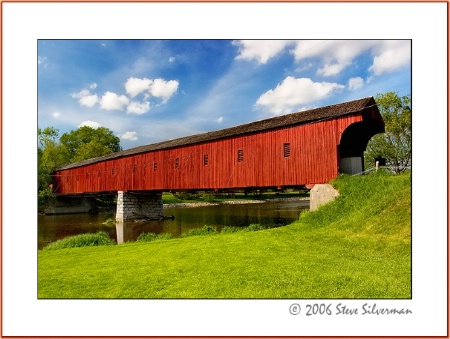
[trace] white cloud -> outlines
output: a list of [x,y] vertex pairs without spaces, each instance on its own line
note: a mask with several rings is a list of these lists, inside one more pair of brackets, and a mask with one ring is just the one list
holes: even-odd
[[377,44],[377,41],[373,40],[301,40],[296,42],[296,46],[292,52],[297,61],[308,58],[319,57],[324,63],[322,67],[318,69],[317,73],[324,76],[332,76],[340,73],[344,69],[350,65],[355,57]]
[[92,83],[89,87],[92,91],[93,90],[97,88],[97,84],[96,83]]
[[217,120],[216,118],[217,123],[221,124],[223,121],[223,116],[220,116]]
[[126,131],[121,137],[121,139],[134,141],[139,139],[138,138],[137,133],[134,131]]
[[125,84],[126,91],[130,96],[132,98],[141,93],[146,92],[150,94],[155,97],[163,99],[164,103],[168,101],[173,94],[178,90],[179,82],[176,80],[171,80],[167,81],[160,78],[156,79],[138,78],[129,78]]
[[233,41],[233,44],[239,47],[239,55],[234,59],[251,60],[255,60],[261,64],[265,64],[269,59],[274,57],[283,51],[285,47],[289,45],[292,42],[288,40],[240,40],[238,41]]
[[136,78],[132,78],[134,77],[130,78],[129,78],[125,84],[125,87],[126,91],[131,97],[132,98],[141,93],[149,90],[149,87],[153,80],[145,78],[144,79]]
[[176,58],[174,57],[169,57],[169,62],[172,63],[176,61]]
[[150,85],[149,91],[151,95],[155,97],[162,98],[164,102],[168,102],[167,101],[178,89],[179,84],[177,80],[171,80],[167,81],[159,78],[160,79],[155,79]]
[[292,52],[296,61],[311,58],[319,58],[323,65],[317,69],[317,74],[324,76],[331,76],[336,75],[353,63],[354,59],[358,56],[366,52],[370,51],[374,57],[373,64],[369,69],[376,75],[391,71],[408,64],[411,59],[411,44],[409,40],[298,40]]
[[360,77],[353,77],[355,78],[350,78],[348,82],[348,88],[351,90],[355,90],[361,88],[364,84],[364,80]]
[[54,112],[53,114],[52,112],[52,116],[55,118],[59,118],[61,115],[62,114],[58,112]]
[[132,101],[127,107],[127,113],[143,114],[144,113],[148,112],[150,109],[150,103],[148,102],[143,102],[143,103]]
[[88,95],[81,98],[79,100],[80,105],[89,107],[93,107],[98,101],[99,100],[97,95],[95,94],[91,95]]
[[78,126],[81,127],[86,126],[96,129],[102,126],[98,123],[93,121],[87,120],[88,121],[84,121]]
[[79,103],[83,106],[92,107],[97,103],[99,99],[97,95],[95,94],[91,94],[90,90],[84,89],[77,93],[72,93],[71,96],[73,98],[78,99]]
[[408,65],[411,61],[411,42],[408,40],[389,40],[385,41],[382,41],[379,48],[374,52],[374,56],[373,65],[368,69],[376,75],[379,75],[383,73],[390,72],[404,66]]
[[278,84],[276,88],[268,91],[261,95],[257,101],[255,106],[261,106],[266,108],[271,113],[277,115],[291,112],[297,106],[307,104],[327,97],[336,91],[345,88],[345,86],[336,83],[322,82],[314,82],[308,78],[295,78],[291,76],[285,78],[281,84]]
[[38,56],[38,65],[42,65],[45,69],[47,66],[47,61],[46,63],[47,57]]
[[339,63],[329,64],[325,64],[321,69],[320,67],[317,71],[317,74],[325,76],[331,76],[339,74],[343,69],[349,65],[350,64],[346,62],[344,63]]
[[103,96],[100,101],[101,108],[107,110],[121,110],[126,106],[129,104],[129,100],[126,96],[122,95],[120,95],[120,96],[115,93],[107,91]]

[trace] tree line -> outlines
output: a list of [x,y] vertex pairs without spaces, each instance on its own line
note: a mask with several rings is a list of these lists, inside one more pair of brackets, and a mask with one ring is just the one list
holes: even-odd
[[[56,169],[68,164],[121,151],[120,138],[114,135],[112,131],[105,127],[95,128],[83,126],[77,129],[59,136],[59,130],[53,127],[38,128],[38,196],[39,205],[46,204],[52,197],[52,172]],[[396,92],[390,92],[383,94],[378,94],[375,99],[385,124],[385,133],[375,135],[369,142],[364,156],[365,168],[369,169],[375,167],[375,159],[379,157],[386,159],[386,166],[396,173],[400,173],[411,167],[412,155],[412,121],[411,98],[407,96],[400,97]]]
[[46,204],[52,197],[52,172],[56,169],[65,165],[84,160],[105,155],[122,150],[120,143],[120,138],[114,135],[112,131],[104,127],[97,128],[95,129],[87,126],[83,126],[75,130],[62,134],[59,138],[59,130],[53,127],[38,128],[38,198],[39,205]]

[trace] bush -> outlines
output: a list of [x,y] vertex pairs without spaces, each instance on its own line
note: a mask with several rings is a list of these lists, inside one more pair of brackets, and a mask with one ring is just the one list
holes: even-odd
[[149,242],[157,240],[167,240],[173,238],[173,236],[172,235],[168,233],[158,234],[153,233],[149,232],[151,233],[141,233],[136,240],[138,242]]
[[268,228],[268,227],[258,224],[250,224],[249,226],[244,229],[247,231],[258,231],[263,230]]
[[58,249],[79,247],[96,246],[108,246],[116,244],[114,240],[110,238],[106,232],[99,232],[94,234],[90,233],[67,237],[63,239],[55,241],[44,247],[44,250],[54,250]]
[[182,234],[182,237],[197,236],[201,235],[205,235],[216,234],[217,232],[216,228],[211,226],[206,226],[206,225],[202,228],[192,229]]
[[243,231],[246,229],[243,227],[227,226],[226,226],[222,228],[221,233],[233,233]]
[[182,192],[176,192],[172,194],[178,199],[181,200],[185,200],[189,201],[196,200],[200,198],[200,196],[198,193]]

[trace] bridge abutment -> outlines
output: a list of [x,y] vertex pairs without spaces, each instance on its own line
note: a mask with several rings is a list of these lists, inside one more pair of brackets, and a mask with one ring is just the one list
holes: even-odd
[[164,213],[162,199],[162,192],[130,192],[118,191],[116,217],[116,222],[133,221],[131,220],[147,219],[158,220],[164,218]]
[[70,214],[83,213],[96,212],[98,209],[95,198],[91,197],[79,196],[57,196],[54,201],[52,205],[45,208],[43,213],[52,215],[55,214]]

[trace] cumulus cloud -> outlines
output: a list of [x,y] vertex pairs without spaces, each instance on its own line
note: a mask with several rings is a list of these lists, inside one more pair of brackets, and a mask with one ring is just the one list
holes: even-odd
[[127,93],[133,98],[137,95],[143,92],[147,92],[149,89],[150,84],[154,81],[153,80],[145,78],[143,79],[137,78],[131,77],[133,78],[129,78],[125,84],[125,88]]
[[150,85],[149,92],[152,96],[157,97],[163,99],[163,102],[167,102],[170,98],[178,89],[179,84],[177,80],[171,80],[167,81],[163,79],[159,78],[154,80],[153,80],[151,84]]
[[369,52],[373,55],[373,64],[368,70],[377,75],[397,69],[410,63],[411,57],[411,44],[409,40],[298,40],[292,52],[296,61],[317,57],[321,60],[322,64],[317,70],[317,74],[324,76],[333,76],[338,74],[353,63],[355,58],[364,53]]
[[241,40],[237,41],[233,41],[233,44],[239,47],[239,53],[234,59],[251,60],[256,60],[258,63],[263,64],[267,63],[268,60],[274,57],[285,49],[291,42],[287,40]]
[[115,93],[107,91],[102,97],[100,101],[101,108],[107,110],[121,110],[129,104],[129,100],[126,96],[122,95],[118,95]]
[[132,98],[139,94],[144,93],[147,95],[145,98],[149,95],[162,99],[164,103],[167,102],[178,89],[179,83],[177,80],[171,80],[167,81],[160,78],[156,79],[138,78],[129,78],[125,84],[126,91],[130,96]]
[[96,129],[102,126],[98,123],[94,121],[86,120],[88,121],[84,121],[78,126],[81,127],[86,126]]
[[134,131],[128,131],[124,133],[121,137],[121,139],[134,141],[138,139],[137,133]]
[[256,103],[256,106],[264,107],[272,114],[277,115],[291,112],[297,106],[307,104],[327,97],[334,92],[346,87],[338,83],[322,82],[314,82],[308,78],[297,78],[290,76],[285,78],[282,83],[277,85],[277,87],[266,92],[259,97]]
[[348,88],[351,90],[355,90],[360,88],[363,87],[364,83],[364,80],[360,77],[353,77],[355,78],[350,78],[348,82]]
[[174,57],[169,57],[169,62],[172,63],[176,61],[176,58]]
[[84,89],[80,91],[81,92],[71,94],[71,97],[77,99],[79,102],[81,106],[93,107],[98,101],[99,99],[97,95],[96,94],[92,94],[88,89]]
[[127,113],[142,114],[148,112],[150,109],[150,103],[148,102],[143,102],[143,103],[132,101],[127,107]]
[[97,84],[96,83],[92,83],[89,87],[92,91],[93,90],[97,88]]
[[316,57],[321,58],[324,65],[317,70],[317,74],[325,76],[331,76],[339,74],[344,69],[350,65],[355,57],[377,44],[375,40],[301,40],[296,42],[296,46],[292,51],[296,61]]
[[410,64],[411,60],[411,42],[408,40],[389,40],[381,42],[379,47],[374,51],[374,56],[373,65],[368,69],[376,75],[379,75],[383,73],[390,72],[404,66]]

